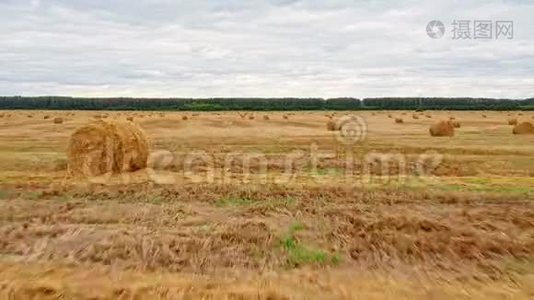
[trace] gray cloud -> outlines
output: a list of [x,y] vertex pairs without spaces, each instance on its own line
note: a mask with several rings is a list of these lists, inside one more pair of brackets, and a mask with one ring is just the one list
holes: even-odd
[[[525,98],[533,96],[534,78],[534,3],[527,1],[372,1],[337,0],[331,1],[279,0],[273,1],[193,1],[149,0],[141,1],[67,0],[5,0],[0,3],[0,66],[0,95],[142,96],[212,97],[219,96],[277,96],[322,97],[351,96],[360,97],[391,96],[468,96]],[[514,40],[452,40],[450,30],[453,19],[514,20]],[[432,19],[442,20],[447,28],[446,35],[440,40],[430,39],[425,32],[425,25]]]

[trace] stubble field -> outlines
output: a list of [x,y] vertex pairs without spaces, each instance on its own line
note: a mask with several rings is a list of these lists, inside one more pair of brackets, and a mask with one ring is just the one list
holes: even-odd
[[[0,298],[129,299],[140,298],[313,299],[531,299],[534,295],[534,135],[513,135],[508,119],[534,122],[534,112],[433,111],[292,112],[130,112],[2,111],[0,121]],[[145,131],[152,148],[148,169],[109,177],[74,180],[67,177],[67,145],[72,132],[97,118],[126,120],[128,116]],[[349,139],[353,132],[327,131],[326,122],[348,114],[359,115],[365,126],[356,128],[357,140]],[[453,137],[429,137],[428,128],[432,123],[452,117],[461,124]],[[54,124],[55,117],[63,117],[63,124]],[[403,124],[396,123],[395,118],[403,118]]]

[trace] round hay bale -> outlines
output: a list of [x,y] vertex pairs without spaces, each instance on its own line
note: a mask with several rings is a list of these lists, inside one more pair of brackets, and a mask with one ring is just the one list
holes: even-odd
[[250,120],[254,120],[255,119],[254,114],[253,116],[252,114],[248,116],[249,121]]
[[26,116],[29,118],[33,118],[33,115],[29,114]]
[[518,123],[517,119],[509,119],[508,122],[509,125],[517,125]]
[[143,131],[132,122],[125,122],[110,120],[98,120],[76,130],[72,135],[69,142],[68,151],[68,174],[75,177],[80,176],[97,176],[109,173],[117,173],[135,171],[141,169],[146,168],[149,151],[149,145],[146,137]]
[[54,118],[53,123],[56,124],[62,124],[63,122],[63,118],[59,117],[55,117],[57,118]]
[[48,115],[46,115],[42,118],[45,120],[50,119],[50,116]]
[[135,121],[133,120],[135,119],[131,116],[128,116],[126,119],[131,122]]
[[412,117],[414,119],[419,119],[419,116],[415,114],[413,114]]
[[268,115],[264,115],[263,118],[263,120],[269,120],[270,119]]
[[534,126],[532,123],[528,122],[523,122],[521,123],[516,125],[513,129],[513,134],[521,134],[519,135],[526,134],[534,134]]
[[283,119],[288,120],[289,119],[288,115],[283,115]]
[[403,119],[401,118],[395,118],[395,123],[400,124],[404,123]]
[[483,118],[487,118],[487,115],[483,114],[482,115]]
[[389,113],[387,117],[391,119],[392,118],[394,117],[390,114]]
[[332,120],[329,120],[326,125],[328,131],[334,131],[339,130],[336,127],[336,122]]
[[428,114],[426,116],[425,114],[426,118],[432,118],[432,116]]
[[452,124],[454,128],[459,128],[461,127],[461,123],[457,121],[451,121]]
[[183,121],[188,120],[188,116],[184,115],[182,116],[182,120],[185,120]]
[[451,121],[441,121],[439,122],[434,124],[430,126],[429,131],[430,135],[434,137],[450,137],[454,136],[454,126]]

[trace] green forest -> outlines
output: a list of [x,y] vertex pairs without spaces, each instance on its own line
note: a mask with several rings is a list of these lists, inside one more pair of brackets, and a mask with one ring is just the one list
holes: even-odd
[[149,110],[172,111],[225,111],[240,110],[273,111],[296,110],[534,110],[534,98],[521,100],[507,99],[475,98],[426,98],[404,97],[369,98],[331,98],[327,99],[321,98],[176,98],[85,98],[52,96],[36,97],[8,96],[10,97],[0,97],[0,109],[79,110]]

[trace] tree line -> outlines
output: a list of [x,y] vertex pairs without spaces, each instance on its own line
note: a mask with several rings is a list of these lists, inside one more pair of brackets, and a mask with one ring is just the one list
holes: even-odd
[[362,99],[349,97],[343,98],[331,98],[327,99],[321,98],[85,98],[52,96],[34,97],[9,96],[0,98],[0,109],[79,110],[151,110],[174,111],[203,111],[246,110],[280,111],[289,110],[534,110],[534,98],[521,100],[507,99],[475,98],[427,98],[405,97],[367,98]]

